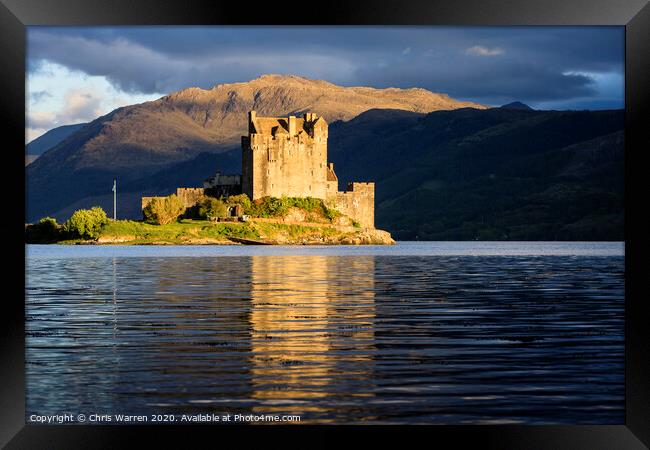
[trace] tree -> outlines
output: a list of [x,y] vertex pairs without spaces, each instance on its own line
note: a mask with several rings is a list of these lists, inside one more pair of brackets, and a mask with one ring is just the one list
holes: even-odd
[[230,196],[225,199],[226,203],[231,206],[237,205],[241,205],[243,210],[244,214],[251,214],[252,209],[252,202],[246,194],[240,194],[238,195]]
[[104,225],[108,224],[108,217],[102,208],[97,206],[88,210],[86,209],[77,210],[72,215],[63,225],[63,230],[70,238],[93,239],[97,239],[99,236]]
[[54,235],[58,232],[59,226],[55,218],[49,217],[44,217],[39,220],[38,225],[39,229],[45,234],[50,235]]
[[180,199],[174,194],[163,198],[155,198],[144,208],[143,213],[145,222],[161,225],[168,224],[178,219],[185,209]]
[[41,243],[56,242],[60,236],[60,226],[57,224],[56,219],[49,217],[45,217],[40,219],[38,223],[32,225],[28,225],[25,230],[26,232],[26,242],[31,243]]
[[211,197],[206,197],[199,203],[199,207],[198,212],[200,217],[210,220],[218,218],[226,217],[228,212],[227,205],[222,201],[218,199]]

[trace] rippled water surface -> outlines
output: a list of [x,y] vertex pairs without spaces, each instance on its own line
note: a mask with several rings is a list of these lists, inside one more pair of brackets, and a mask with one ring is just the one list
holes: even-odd
[[296,414],[306,423],[624,423],[624,254],[623,243],[443,243],[402,243],[392,247],[274,247],[216,246],[178,247],[28,246],[26,307],[27,413],[215,413]]

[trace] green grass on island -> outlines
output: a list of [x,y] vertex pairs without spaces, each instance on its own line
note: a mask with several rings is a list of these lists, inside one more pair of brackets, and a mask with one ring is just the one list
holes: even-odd
[[248,222],[214,222],[206,220],[181,219],[165,225],[154,225],[139,221],[123,220],[110,220],[103,226],[96,239],[73,239],[49,240],[27,239],[31,243],[54,243],[67,245],[82,244],[157,245],[227,244],[234,244],[240,239],[275,244],[383,244],[378,238],[364,235],[359,229],[329,225],[307,225],[263,222],[252,220]]
[[181,244],[220,242],[227,243],[232,243],[231,238],[235,238],[269,242],[306,239],[311,240],[321,237],[329,237],[346,234],[330,226],[321,227],[290,224],[255,222],[214,222],[203,220],[182,219],[165,225],[155,225],[134,221],[110,221],[102,230],[98,242],[129,244],[147,244],[158,243]]
[[[222,200],[207,197],[191,208],[183,207],[174,194],[151,203],[145,208],[143,221],[109,219],[100,207],[78,210],[63,224],[58,224],[55,219],[48,217],[42,218],[38,223],[27,225],[25,229],[27,243],[44,244],[96,244],[151,245],[231,244],[235,243],[264,244],[394,244],[388,232],[372,229],[364,229],[354,220],[344,216],[318,199],[267,198],[254,202],[241,195]],[[243,206],[245,214],[234,218],[227,218],[228,207],[233,204]]]
[[74,244],[87,243],[133,245],[148,245],[152,244],[165,245],[210,244],[234,244],[239,239],[272,244],[354,244],[355,235],[359,234],[357,230],[352,231],[344,230],[334,226],[315,226],[292,224],[259,222],[253,221],[243,223],[239,222],[214,222],[203,220],[182,219],[179,221],[164,225],[153,225],[142,222],[126,220],[110,221],[104,226],[96,240],[70,239],[58,241],[59,244]]
[[242,223],[214,222],[203,220],[181,219],[182,220],[163,225],[155,225],[137,221],[125,220],[109,221],[102,230],[98,241],[122,240],[123,243],[142,244],[165,242],[172,244],[180,244],[195,240],[208,240],[227,241],[229,237],[233,237],[249,239],[261,239],[259,231],[249,223]]

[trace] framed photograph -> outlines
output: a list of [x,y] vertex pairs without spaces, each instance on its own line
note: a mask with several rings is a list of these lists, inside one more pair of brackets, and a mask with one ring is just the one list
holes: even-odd
[[289,439],[316,433],[326,441],[342,430],[382,439],[415,432],[462,447],[546,449],[642,449],[650,445],[649,342],[642,270],[648,223],[644,216],[643,154],[648,141],[650,8],[645,1],[453,2],[434,1],[256,5],[212,2],[0,0],[5,160],[11,176],[6,189],[7,266],[17,268],[4,303],[2,425],[0,444],[10,448],[119,448],[136,436],[161,438],[227,435],[246,440],[261,434]]

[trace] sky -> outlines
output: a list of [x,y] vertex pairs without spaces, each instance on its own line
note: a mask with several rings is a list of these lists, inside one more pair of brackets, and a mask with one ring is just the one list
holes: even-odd
[[624,27],[392,27],[286,27],[158,26],[136,27],[49,27],[31,26],[27,33],[26,89],[26,143],[57,126],[90,121],[119,107],[151,100],[188,87],[210,88],[217,84],[247,81],[269,73],[298,75],[346,86],[397,87],[402,88],[419,87],[460,99],[496,106],[519,100],[536,109],[607,109],[624,107]]

